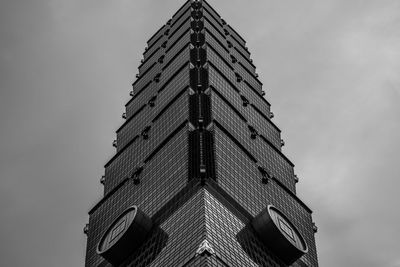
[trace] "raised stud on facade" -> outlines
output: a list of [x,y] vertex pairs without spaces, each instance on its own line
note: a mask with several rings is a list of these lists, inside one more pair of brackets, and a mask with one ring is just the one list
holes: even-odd
[[242,101],[242,105],[245,107],[247,107],[249,103],[248,99],[242,95],[240,95]]
[[88,235],[89,229],[89,224],[85,224],[84,228],[83,229],[84,234],[87,235]]
[[148,102],[148,103],[150,107],[154,107],[155,105],[155,103],[157,96],[153,96]]
[[256,130],[253,126],[249,125],[248,126],[249,131],[250,129],[251,136],[250,134],[251,139],[256,139],[256,138],[258,134]]
[[294,177],[295,183],[298,183],[299,181],[299,179],[297,175],[295,173]]
[[156,74],[156,75],[153,80],[157,83],[160,81],[161,73],[160,73]]
[[142,132],[141,133],[142,138],[145,140],[147,140],[149,138],[149,134],[148,133],[151,127],[152,126],[146,126]]
[[318,232],[318,228],[314,222],[313,223],[313,227],[312,225],[313,229],[313,232],[316,233]]
[[272,112],[271,111],[269,115],[270,119],[274,118],[274,113]]
[[139,185],[140,183],[140,174],[141,174],[143,170],[143,166],[141,166],[136,168],[135,168],[132,173],[131,175],[131,179],[133,180],[134,185]]
[[262,182],[263,184],[267,184],[268,182],[271,178],[271,177],[267,170],[263,167],[259,166],[258,169],[260,172],[262,176]]
[[236,73],[235,72],[236,80],[237,82],[241,82],[243,79],[240,74]]

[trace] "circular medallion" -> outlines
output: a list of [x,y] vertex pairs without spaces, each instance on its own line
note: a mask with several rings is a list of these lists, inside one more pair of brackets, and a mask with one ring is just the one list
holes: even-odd
[[308,251],[307,245],[304,239],[298,230],[282,212],[272,205],[269,205],[266,209],[261,212],[254,220],[252,224],[258,235],[265,245],[288,265],[292,264],[294,262]]
[[137,206],[131,206],[123,212],[117,218],[106,230],[100,240],[97,247],[97,253],[103,257],[112,264],[117,265],[119,264],[137,248],[144,241],[145,237],[152,227],[151,219],[147,217],[144,213],[139,210]]

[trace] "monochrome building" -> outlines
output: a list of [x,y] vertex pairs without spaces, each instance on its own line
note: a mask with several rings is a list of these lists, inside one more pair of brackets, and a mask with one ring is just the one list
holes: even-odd
[[279,129],[272,120],[273,116],[244,39],[205,1],[188,1],[149,39],[131,94],[132,98],[126,103],[125,122],[117,131],[117,137],[113,144],[116,148],[116,153],[105,166],[105,175],[99,180],[104,186],[104,196],[89,212],[89,221],[84,230],[87,235],[86,266],[172,266],[318,266],[314,235],[316,231],[311,215],[312,211],[296,196],[296,185],[298,179],[294,172],[294,165],[282,152],[283,141]]

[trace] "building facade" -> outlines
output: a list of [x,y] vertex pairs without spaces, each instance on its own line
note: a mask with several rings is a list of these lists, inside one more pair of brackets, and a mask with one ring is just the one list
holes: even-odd
[[84,229],[87,235],[86,266],[281,266],[318,266],[314,235],[316,228],[312,221],[311,211],[296,195],[296,184],[298,180],[294,172],[294,164],[280,151],[283,144],[279,129],[272,121],[273,114],[266,99],[244,40],[206,1],[187,1],[149,40],[129,101],[126,105],[125,122],[117,131],[117,138],[113,144],[116,148],[116,154],[105,166],[105,173],[101,180],[104,185],[104,196],[89,212],[89,222]]

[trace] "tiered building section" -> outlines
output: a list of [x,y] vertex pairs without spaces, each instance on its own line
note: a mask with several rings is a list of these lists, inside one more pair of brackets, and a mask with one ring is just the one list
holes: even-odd
[[117,151],[115,155],[105,166],[105,173],[100,182],[104,184],[104,198],[89,211],[90,218],[85,230],[88,236],[86,258],[86,266],[269,266],[318,266],[314,235],[316,228],[312,222],[311,211],[296,195],[295,186],[298,180],[294,173],[294,164],[280,151],[284,143],[281,139],[279,129],[271,120],[273,116],[269,102],[265,100],[263,90],[248,50],[242,37],[231,28],[206,1],[186,1],[176,13],[149,41],[131,94],[132,98],[126,105],[125,122],[117,131],[117,138],[113,143]]

